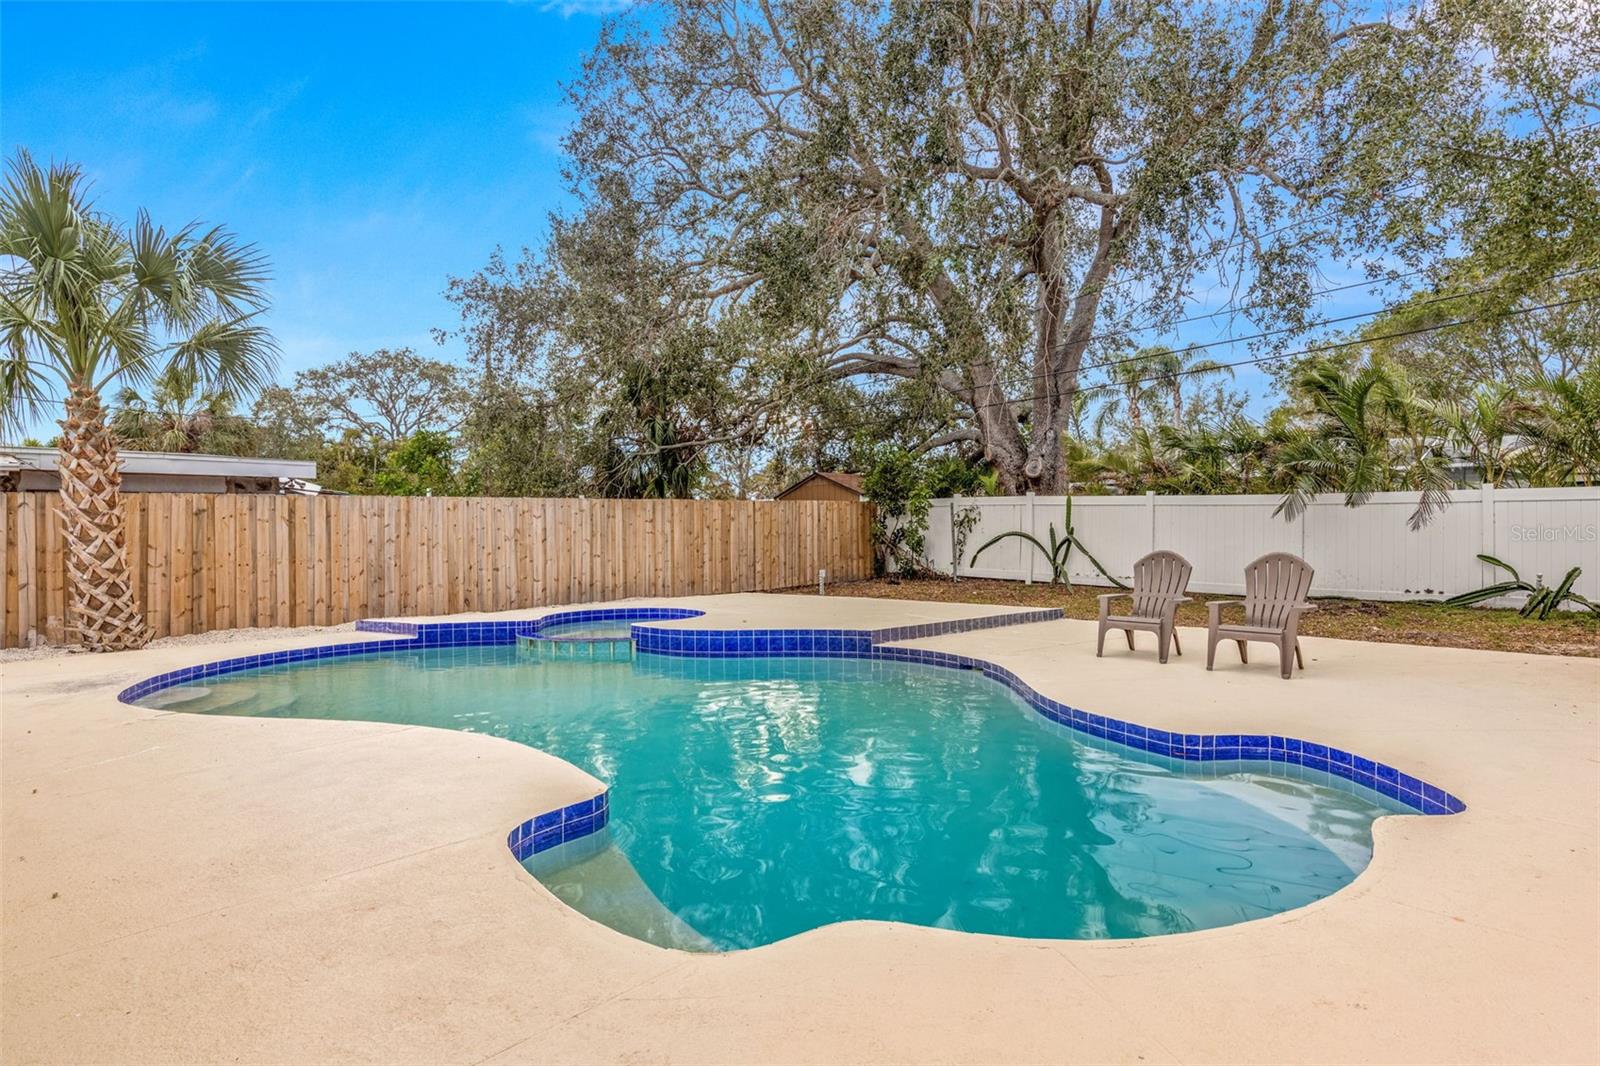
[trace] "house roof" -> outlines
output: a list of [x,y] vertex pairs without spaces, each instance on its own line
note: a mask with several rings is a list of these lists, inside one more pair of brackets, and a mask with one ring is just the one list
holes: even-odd
[[857,495],[861,494],[861,475],[853,473],[817,471],[807,475],[784,490],[777,494],[777,498],[783,498],[814,479],[821,479],[829,481]]
[[[120,467],[123,474],[143,474],[254,478],[280,478],[310,480],[315,478],[316,466],[315,462],[266,458],[119,450]],[[58,470],[58,452],[56,448],[0,446],[0,471],[27,470],[53,472]]]

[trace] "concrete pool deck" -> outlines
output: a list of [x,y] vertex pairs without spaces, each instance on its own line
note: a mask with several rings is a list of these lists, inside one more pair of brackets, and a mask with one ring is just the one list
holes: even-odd
[[[1198,933],[1120,942],[1024,941],[880,923],[847,922],[742,954],[689,956],[635,942],[568,910],[523,870],[506,848],[506,832],[529,815],[591,795],[593,779],[551,756],[483,735],[373,723],[200,716],[123,706],[114,695],[131,682],[184,665],[352,638],[351,633],[162,647],[104,656],[60,656],[0,666],[0,1060],[7,1062],[383,1062],[1593,1062],[1600,1058],[1600,660],[1306,639],[1307,671],[1284,683],[1266,655],[1244,668],[1228,645],[1207,674],[1202,631],[1182,631],[1187,655],[1158,666],[1148,640],[1094,657],[1094,622],[1057,620],[910,642],[997,661],[1046,694],[1088,710],[1172,730],[1287,733],[1382,759],[1455,792],[1469,807],[1462,815],[1381,819],[1372,864],[1352,885],[1313,905],[1264,920]],[[755,594],[637,602],[705,608],[701,626],[870,628],[999,612],[994,607]]]

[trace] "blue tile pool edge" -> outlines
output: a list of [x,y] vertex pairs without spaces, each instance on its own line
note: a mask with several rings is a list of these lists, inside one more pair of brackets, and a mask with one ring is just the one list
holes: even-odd
[[1193,762],[1247,761],[1301,767],[1352,782],[1426,815],[1456,814],[1466,809],[1464,802],[1447,791],[1389,765],[1328,745],[1275,734],[1220,734],[1169,732],[1083,711],[1040,694],[1010,670],[974,657],[916,648],[874,646],[866,658],[978,671],[1005,685],[1044,718],[1084,734],[1168,758]]
[[[1082,711],[1040,694],[1010,670],[979,658],[925,649],[889,646],[891,642],[1062,618],[1061,609],[1033,610],[874,630],[804,629],[711,630],[662,628],[639,623],[697,618],[705,612],[681,608],[609,608],[558,612],[532,620],[501,622],[428,623],[364,620],[357,623],[358,631],[393,634],[404,639],[361,641],[260,654],[184,668],[142,680],[118,693],[118,700],[129,704],[162,689],[219,675],[270,666],[429,647],[474,646],[514,643],[519,636],[536,635],[540,627],[595,621],[629,621],[638,651],[671,656],[702,658],[812,657],[863,658],[978,671],[1007,687],[1044,718],[1087,735],[1173,759],[1197,762],[1246,761],[1302,767],[1348,780],[1425,815],[1455,814],[1466,808],[1453,794],[1386,764],[1322,744],[1274,734],[1209,734],[1169,732]],[[608,789],[588,800],[534,816],[511,831],[507,845],[519,859],[602,830],[609,822]]]
[[604,790],[589,799],[537,815],[525,821],[511,831],[507,838],[507,845],[518,861],[525,861],[533,855],[548,850],[566,842],[579,839],[603,830],[609,822],[609,790]]

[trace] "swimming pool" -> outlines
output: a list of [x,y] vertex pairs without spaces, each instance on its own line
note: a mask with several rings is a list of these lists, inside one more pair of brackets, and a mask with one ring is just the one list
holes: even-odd
[[[1128,938],[1226,925],[1302,906],[1347,884],[1368,862],[1374,818],[1412,809],[1378,792],[1306,767],[1217,758],[1199,765],[1088,736],[1045,718],[1009,688],[976,672],[873,657],[692,657],[646,653],[617,663],[532,661],[492,636],[465,646],[392,647],[193,677],[128,697],[172,709],[269,717],[345,718],[437,726],[489,733],[553,752],[609,783],[609,794],[565,816],[583,831],[538,852],[513,832],[530,870],[573,907],[641,939],[701,951],[761,945],[832,922],[866,918],[1026,937]],[[531,819],[525,833],[551,833]]]

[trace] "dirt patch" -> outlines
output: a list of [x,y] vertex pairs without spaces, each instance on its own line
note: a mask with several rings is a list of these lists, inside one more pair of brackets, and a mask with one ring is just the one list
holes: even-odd
[[[1560,616],[1541,622],[1520,618],[1515,611],[1450,607],[1434,602],[1395,602],[1318,598],[1317,609],[1303,617],[1300,631],[1306,635],[1369,641],[1557,655],[1600,657],[1600,620],[1590,613],[1564,612]],[[1038,584],[970,578],[955,582],[943,579],[874,580],[829,586],[828,595],[1038,607],[1061,607],[1070,618],[1095,619],[1098,611],[1097,596],[1108,590],[1099,587]],[[1180,606],[1178,624],[1203,627],[1207,624],[1206,601],[1238,597],[1194,594],[1196,601]],[[786,592],[815,594],[815,588],[796,588]]]

